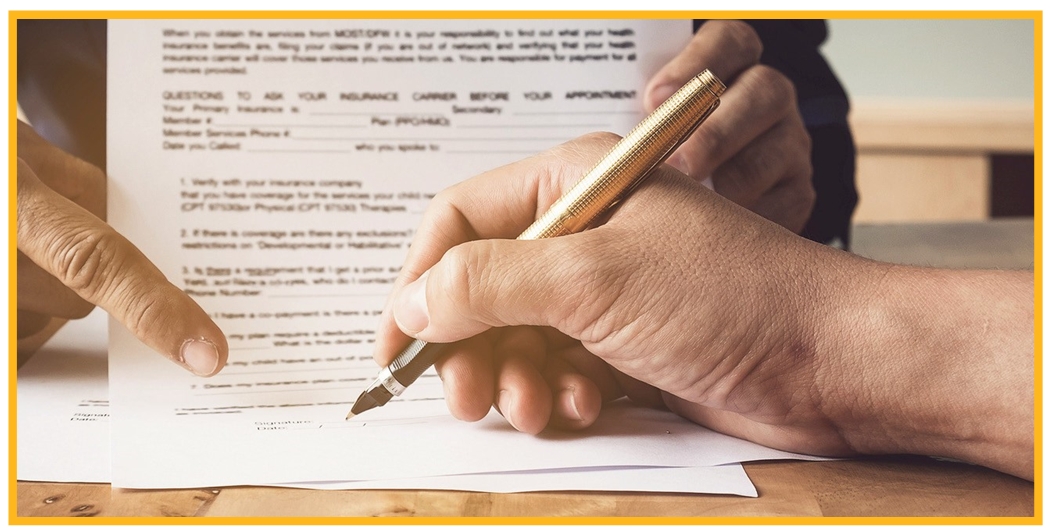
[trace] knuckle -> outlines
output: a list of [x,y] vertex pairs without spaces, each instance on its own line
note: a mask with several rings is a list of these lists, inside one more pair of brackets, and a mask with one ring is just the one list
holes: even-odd
[[491,280],[487,266],[494,256],[492,241],[477,241],[456,246],[447,251],[442,261],[446,265],[442,269],[443,276],[441,284],[443,291],[442,297],[450,301],[464,313],[483,318],[492,307],[491,294],[492,290],[487,289]]
[[149,292],[139,291],[134,291],[129,293],[120,304],[124,314],[124,324],[133,334],[140,338],[146,336],[156,324],[161,323],[164,318],[162,307],[157,299],[149,296]]
[[797,149],[793,150],[795,156],[796,164],[799,168],[801,173],[808,182],[813,174],[813,166],[811,158],[811,141],[809,135],[805,134],[799,136],[797,141],[799,145]]
[[87,299],[95,299],[107,290],[111,280],[109,275],[119,258],[120,248],[119,237],[113,232],[85,230],[81,232],[71,234],[64,238],[57,239],[50,254],[51,271],[62,283]]
[[709,157],[714,160],[719,161],[727,159],[730,154],[728,147],[733,135],[730,129],[731,124],[725,124],[720,121],[710,121],[701,125],[701,129],[694,135],[704,147],[704,152],[707,152]]
[[803,184],[802,189],[804,196],[805,203],[806,203],[812,206],[816,203],[817,195],[813,182],[813,168],[809,160],[806,160],[800,168],[799,179]]
[[611,132],[605,131],[599,131],[595,132],[591,132],[579,137],[578,141],[583,148],[608,149],[621,140],[621,136]]
[[808,215],[812,212],[816,203],[817,195],[816,191],[811,182],[808,179],[804,188],[804,193],[803,204]]
[[762,54],[763,50],[763,43],[754,28],[750,25],[742,21],[736,20],[726,20],[724,21],[719,21],[718,28],[725,39],[732,44],[730,49],[737,49],[739,53],[753,62],[757,62]]
[[813,145],[812,139],[806,128],[800,124],[799,133],[795,137],[799,145],[796,150],[796,153],[800,154],[805,161],[806,166],[810,169],[811,163],[811,157],[810,157]]
[[736,191],[738,196],[743,195],[748,196],[748,202],[755,199],[764,191],[758,190],[754,190],[764,181],[763,177],[764,173],[769,173],[770,169],[770,162],[767,158],[765,152],[759,152],[750,157],[738,157],[733,160],[737,171],[731,184],[732,190]]
[[762,96],[771,108],[786,110],[796,110],[796,89],[791,80],[774,68],[764,65],[758,65],[752,68],[752,76],[751,80],[754,92]]
[[809,176],[811,160],[812,139],[801,118],[793,117],[779,123],[775,128],[779,146],[778,156],[789,162],[792,168],[806,167]]
[[460,183],[444,189],[437,193],[431,200],[425,210],[425,216],[430,216],[447,211],[455,205],[455,200],[459,194],[458,190],[463,183]]
[[608,131],[597,131],[588,133],[580,137],[582,141],[604,144],[612,144],[621,139],[621,136]]
[[760,64],[754,67],[764,84],[768,85],[772,91],[782,95],[791,96],[793,100],[795,96],[795,87],[791,80],[778,70],[767,65]]
[[547,152],[543,164],[538,165],[546,175],[550,176],[556,181],[564,181],[567,172],[579,179],[579,172],[588,170],[582,167],[593,165],[597,158],[613,147],[622,137],[614,133],[606,131],[597,131],[588,133],[560,145]]
[[785,150],[786,151],[783,155],[793,169],[804,178],[809,181],[812,175],[813,170],[811,157],[812,145],[812,140],[808,131],[800,124],[798,127],[790,128],[786,134],[788,138]]

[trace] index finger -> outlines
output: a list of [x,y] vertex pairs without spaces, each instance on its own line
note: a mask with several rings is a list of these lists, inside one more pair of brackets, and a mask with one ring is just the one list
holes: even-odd
[[118,320],[145,344],[187,369],[201,376],[214,375],[225,365],[228,349],[226,338],[198,304],[174,285],[130,242],[98,218],[46,186],[25,161],[19,158],[17,178],[17,247],[31,260],[89,302],[101,307]]

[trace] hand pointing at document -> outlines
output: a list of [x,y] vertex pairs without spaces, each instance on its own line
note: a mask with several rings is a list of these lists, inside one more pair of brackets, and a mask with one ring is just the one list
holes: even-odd
[[26,124],[18,122],[17,218],[18,278],[18,337],[24,337],[42,328],[51,317],[72,319],[84,317],[96,304],[106,310],[148,346],[197,375],[213,376],[224,366],[228,351],[225,336],[201,308],[187,295],[175,286],[132,244],[104,222],[106,177],[99,169],[62,151],[42,138]]

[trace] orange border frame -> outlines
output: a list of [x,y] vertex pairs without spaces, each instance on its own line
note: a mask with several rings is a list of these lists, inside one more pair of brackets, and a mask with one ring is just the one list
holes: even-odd
[[[260,517],[189,517],[167,518],[145,517],[57,518],[17,516],[16,444],[17,438],[17,358],[9,356],[8,422],[9,436],[9,524],[338,524],[441,525],[460,524],[519,525],[582,524],[600,525],[781,524],[1042,524],[1042,411],[1042,326],[1043,246],[1042,163],[1043,106],[1042,95],[1042,11],[849,11],[843,10],[765,11],[338,11],[9,11],[9,113],[13,119],[17,112],[17,20],[22,19],[160,19],[305,19],[328,18],[411,19],[495,18],[514,19],[646,18],[650,19],[713,18],[940,19],[1005,19],[1032,20],[1034,24],[1034,202],[1034,271],[1035,275],[1034,412],[1034,515],[1030,517],[664,517],[509,518],[489,517],[306,517],[302,518]],[[9,353],[17,353],[17,317],[16,244],[17,180],[10,179],[17,174],[17,122],[12,119],[9,124],[9,325]]]

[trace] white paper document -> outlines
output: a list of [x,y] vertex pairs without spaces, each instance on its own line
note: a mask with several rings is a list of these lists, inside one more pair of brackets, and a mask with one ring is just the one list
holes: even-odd
[[[68,323],[53,337],[18,371],[18,444],[17,463],[18,479],[34,481],[108,483],[110,479],[110,446],[107,372],[106,315],[98,308],[86,318]],[[422,489],[500,492],[549,491],[555,490],[708,493],[756,496],[756,491],[739,463],[718,466],[689,468],[599,468],[498,473],[352,482],[314,482],[277,486],[315,489]]]
[[[110,483],[110,447],[107,369],[106,314],[97,308],[86,319],[69,322],[19,369],[17,390],[18,408],[17,478],[28,481]],[[463,475],[353,482],[313,482],[276,486],[315,489],[422,489],[497,492],[550,491],[556,490],[705,493],[756,496],[756,491],[739,463],[718,466],[690,468],[600,468]]]
[[642,91],[651,74],[684,47],[690,36],[690,21],[500,20],[122,20],[109,23],[108,125],[109,221],[209,312],[230,339],[229,365],[216,377],[201,380],[150,351],[118,326],[110,325],[110,397],[112,413],[112,482],[121,487],[158,488],[393,479],[572,468],[717,465],[755,459],[797,457],[704,430],[669,413],[611,404],[592,429],[577,433],[549,431],[537,436],[517,433],[495,413],[473,425],[449,417],[437,375],[429,372],[392,403],[347,422],[342,420],[356,396],[378,371],[370,352],[378,316],[427,202],[436,192],[463,179],[597,129],[625,133],[640,119]]

